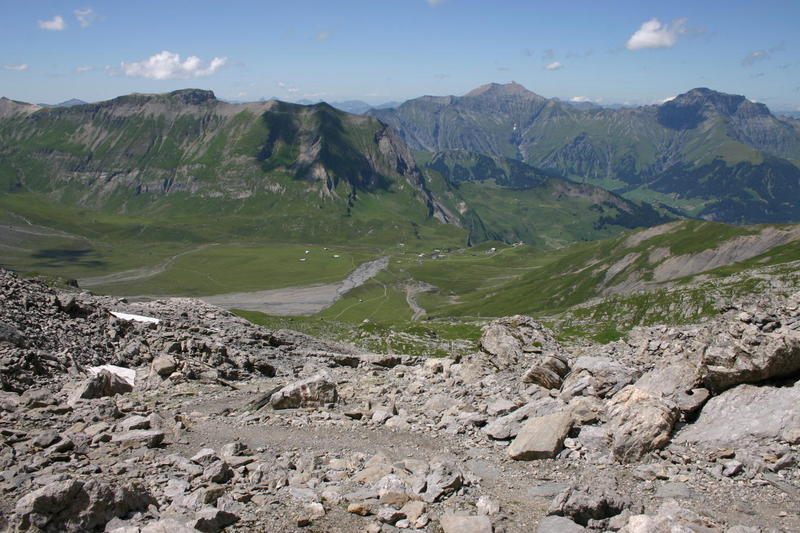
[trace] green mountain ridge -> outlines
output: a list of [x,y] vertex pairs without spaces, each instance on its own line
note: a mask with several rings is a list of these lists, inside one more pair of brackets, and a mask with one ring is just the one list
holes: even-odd
[[583,109],[537,95],[516,83],[503,85],[489,84],[459,97],[423,97],[406,102],[395,109],[373,110],[367,112],[395,128],[412,149],[432,151],[459,149],[512,158],[623,194],[629,198],[663,202],[696,217],[735,223],[782,222],[800,221],[800,129],[796,120],[773,116],[767,107],[737,95],[730,95],[706,89],[694,89],[662,105],[619,109],[592,108]]
[[[643,205],[630,202],[591,185],[575,183],[516,161],[463,153],[419,156],[432,166],[418,164],[413,153],[394,130],[374,117],[344,113],[324,103],[306,106],[275,101],[235,104],[219,101],[211,91],[188,89],[165,94],[133,94],[98,103],[48,108],[0,99],[0,221],[9,227],[0,233],[0,246],[9,247],[3,265],[54,274],[64,267],[70,276],[85,278],[138,268],[154,268],[176,254],[209,244],[262,243],[350,244],[381,249],[407,243],[410,248],[457,247],[486,240],[525,241],[546,248],[617,234],[629,228],[653,225],[672,219]],[[449,170],[471,167],[472,176],[467,182]]]
[[[275,231],[272,238],[340,241],[361,238],[387,225],[398,232],[398,238],[414,235],[422,224],[433,228],[454,221],[434,200],[411,153],[389,128],[373,118],[347,114],[323,104],[302,106],[275,101],[249,104],[229,104],[216,100],[210,91],[184,90],[162,95],[127,95],[106,102],[47,109],[7,101],[0,104],[0,189],[9,194],[31,194],[39,201],[63,208],[86,208],[119,215],[153,219],[192,228],[193,233],[202,233],[209,219],[193,220],[197,215],[211,215],[228,225],[230,234],[263,238],[268,227]],[[297,218],[312,214],[300,225]],[[454,236],[454,228],[443,232]]]
[[470,231],[470,242],[493,240],[508,242],[522,241],[543,248],[553,248],[576,241],[609,237],[627,229],[657,225],[675,218],[670,215],[656,210],[649,205],[628,201],[597,186],[576,183],[513,159],[455,150],[431,154],[424,167],[430,175],[441,177],[447,186],[438,192],[437,197],[455,213],[459,215],[463,226]]

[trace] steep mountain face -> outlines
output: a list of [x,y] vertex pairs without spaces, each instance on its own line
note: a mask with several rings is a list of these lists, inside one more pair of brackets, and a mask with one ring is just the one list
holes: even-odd
[[506,85],[489,84],[460,97],[424,97],[406,102],[397,108],[367,112],[394,127],[412,148],[430,151],[460,149],[519,159],[542,168],[551,169],[575,179],[589,181],[630,197],[663,202],[694,216],[735,223],[800,221],[800,127],[795,119],[774,117],[765,105],[751,102],[742,96],[725,94],[706,89],[694,89],[662,105],[620,109],[583,108],[544,98],[514,83]]
[[[347,114],[324,104],[301,106],[274,101],[233,105],[217,100],[210,91],[184,90],[162,95],[132,94],[101,103],[44,109],[7,100],[0,100],[0,190],[10,193],[34,193],[60,205],[87,207],[130,215],[150,215],[170,212],[193,213],[212,202],[215,213],[244,213],[267,219],[302,217],[312,208],[321,233],[343,225],[397,218],[410,226],[432,220],[448,223],[455,219],[435,201],[409,149],[397,135],[375,118]],[[378,196],[385,200],[379,209],[361,197]]]
[[470,231],[470,241],[498,240],[509,242],[523,241],[541,247],[555,247],[574,241],[600,238],[612,235],[629,228],[652,226],[671,220],[674,216],[656,211],[650,205],[631,202],[599,187],[587,184],[579,184],[513,159],[456,150],[434,153],[424,166],[430,175],[432,184],[440,176],[446,186],[437,191],[437,197],[459,215],[463,226]]

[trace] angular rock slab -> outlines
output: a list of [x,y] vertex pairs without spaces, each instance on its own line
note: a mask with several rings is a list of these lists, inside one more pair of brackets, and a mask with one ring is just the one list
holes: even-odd
[[281,409],[305,407],[317,407],[336,402],[338,396],[335,383],[325,374],[320,373],[305,379],[287,385],[270,396],[270,404],[275,409]]
[[561,412],[531,419],[525,424],[507,450],[508,455],[514,460],[530,460],[552,458],[562,450],[564,441],[572,427],[573,421],[569,413]]
[[697,420],[693,424],[688,425],[675,436],[674,441],[679,443],[694,444],[710,448],[719,448],[728,447],[739,448],[745,444],[770,443],[780,439],[795,444],[800,438],[800,381],[791,387],[780,387],[745,385],[740,385],[713,398],[706,404]]

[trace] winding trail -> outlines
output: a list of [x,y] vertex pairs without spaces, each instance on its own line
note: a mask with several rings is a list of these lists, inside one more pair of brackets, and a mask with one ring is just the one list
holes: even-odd
[[413,312],[411,319],[411,321],[417,321],[421,318],[426,315],[426,310],[417,304],[416,297],[421,293],[428,292],[436,288],[434,285],[422,282],[415,282],[413,283],[409,283],[405,285],[406,298],[406,302]]

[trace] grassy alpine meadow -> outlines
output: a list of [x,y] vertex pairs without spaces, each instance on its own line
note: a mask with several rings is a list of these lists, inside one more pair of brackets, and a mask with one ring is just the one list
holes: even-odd
[[141,279],[128,282],[101,284],[93,288],[97,291],[112,294],[138,294],[161,295],[201,296],[234,292],[243,292],[287,287],[339,282],[362,263],[377,258],[380,251],[361,248],[294,244],[211,244],[182,254],[167,262],[162,271]]

